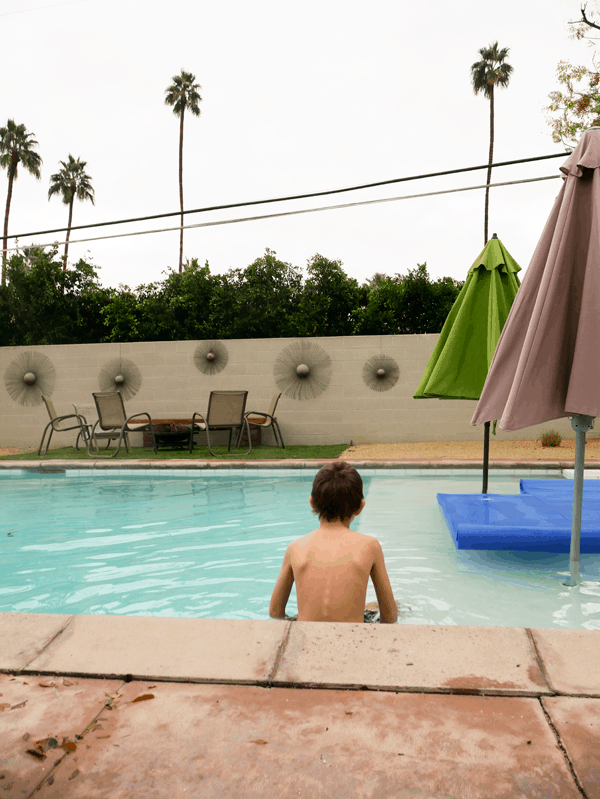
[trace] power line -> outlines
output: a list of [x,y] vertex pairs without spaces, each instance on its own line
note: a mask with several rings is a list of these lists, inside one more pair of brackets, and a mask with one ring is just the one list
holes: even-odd
[[[489,164],[475,166],[398,178],[353,186],[274,198],[218,205],[184,211],[184,215],[220,210],[295,200],[342,193],[410,181],[475,171],[489,168]],[[181,211],[172,212],[92,224],[72,226],[71,230],[79,230],[166,218],[176,216],[181,216]],[[567,156],[571,153],[564,152],[548,155],[495,163],[491,165],[494,168]],[[69,228],[60,228],[9,235],[6,239],[12,239],[66,232]]]
[[[186,225],[183,229],[190,229],[223,225],[310,213],[316,212],[376,204],[455,193],[479,189],[500,187],[560,178],[559,174],[549,176],[497,183],[480,185],[398,197],[359,201],[350,203],[255,216]],[[138,231],[128,233],[94,237],[69,241],[73,244],[156,233],[179,231],[183,227],[178,226],[168,228]],[[20,247],[6,248],[9,252],[21,249]],[[53,242],[59,246],[67,242]],[[38,245],[42,248],[50,245]]]

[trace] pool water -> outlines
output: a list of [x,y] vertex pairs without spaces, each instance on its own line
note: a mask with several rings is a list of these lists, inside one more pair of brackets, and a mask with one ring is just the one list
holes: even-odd
[[[44,475],[22,472],[0,477],[0,611],[76,614],[115,614],[250,619],[267,619],[270,598],[287,543],[317,526],[307,502],[315,472],[283,476],[276,473],[161,475],[68,474]],[[600,630],[600,555],[581,555],[582,585],[567,589],[569,554],[456,550],[436,500],[436,493],[479,493],[481,475],[425,477],[363,474],[367,507],[351,526],[360,532],[376,536],[382,545],[395,597],[401,603],[400,624],[420,624],[518,626]],[[491,477],[490,490],[496,493],[519,493],[519,476]],[[290,615],[297,611],[294,591],[287,608]],[[366,600],[376,600],[371,585]]]

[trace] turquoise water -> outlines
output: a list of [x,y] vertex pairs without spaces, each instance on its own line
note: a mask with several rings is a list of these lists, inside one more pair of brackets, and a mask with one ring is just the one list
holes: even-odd
[[[233,476],[111,475],[75,476],[20,473],[0,477],[0,611],[77,614],[119,614],[250,619],[268,618],[268,603],[287,543],[317,526],[307,503],[314,474]],[[568,555],[536,553],[456,551],[436,500],[436,493],[479,493],[480,475],[423,477],[371,476],[363,474],[367,507],[352,527],[380,539],[396,598],[401,604],[401,624],[485,625],[600,629],[600,555],[581,556],[582,584],[573,590],[562,585],[568,575]],[[519,493],[519,477],[491,477],[490,490],[496,493]],[[288,613],[296,613],[295,593],[291,596]],[[376,599],[371,586],[367,600]]]

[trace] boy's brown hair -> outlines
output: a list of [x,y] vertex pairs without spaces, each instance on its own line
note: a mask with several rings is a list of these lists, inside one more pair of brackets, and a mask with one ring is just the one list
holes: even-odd
[[331,521],[348,519],[357,512],[360,508],[363,497],[363,484],[362,479],[356,469],[343,460],[322,467],[315,477],[311,494],[314,512],[318,514],[320,519]]

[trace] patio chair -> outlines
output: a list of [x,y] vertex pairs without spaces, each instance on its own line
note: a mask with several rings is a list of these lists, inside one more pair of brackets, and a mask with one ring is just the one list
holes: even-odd
[[[38,455],[47,453],[52,436],[54,432],[65,432],[79,429],[78,440],[81,435],[86,440],[89,435],[89,429],[85,417],[77,413],[68,415],[58,416],[54,407],[52,400],[48,397],[42,395],[42,399],[48,412],[50,419],[44,430],[38,451]],[[42,454],[42,449],[47,431],[49,431],[49,433],[44,452]],[[76,423],[66,426],[63,424],[68,420],[76,419]]]
[[211,391],[206,415],[196,412],[193,413],[189,441],[189,450],[191,454],[193,447],[193,435],[201,430],[206,432],[208,448],[211,455],[217,457],[212,450],[210,440],[210,431],[229,429],[228,453],[230,451],[233,431],[239,429],[240,433],[236,439],[236,448],[239,448],[239,442],[241,438],[241,430],[245,427],[248,434],[249,449],[243,455],[248,455],[252,449],[252,445],[249,425],[245,416],[245,409],[248,391]]
[[[275,416],[275,412],[277,405],[282,393],[272,396],[271,404],[268,413],[260,412],[246,412],[245,416],[247,421],[250,426],[266,429],[272,428],[277,447],[285,448],[281,432]],[[241,435],[241,429],[238,438],[238,445]]]
[[[91,431],[91,429],[97,420],[97,414],[95,406],[92,404],[78,404],[80,405],[73,404],[75,414],[84,418]],[[96,432],[96,438],[107,438],[106,450],[110,446],[110,442],[118,437],[118,433],[100,435]],[[78,452],[80,450],[80,441],[87,446],[86,439],[80,431],[77,437],[75,447]]]
[[[126,451],[129,452],[128,432],[150,431],[152,441],[152,450],[156,455],[157,449],[151,417],[148,413],[143,412],[127,417],[121,393],[117,391],[95,392],[93,395],[98,415],[98,419],[93,426],[86,443],[88,455],[100,458],[114,458],[118,454],[122,441],[125,445]],[[98,439],[107,438],[117,441],[115,452],[110,455],[101,455],[98,445]],[[142,416],[147,418],[148,422],[131,422],[135,419]]]

